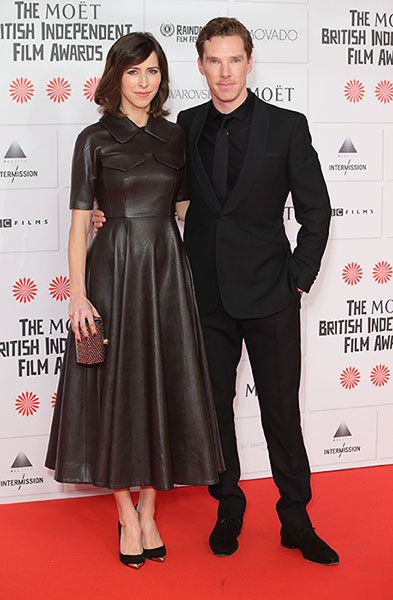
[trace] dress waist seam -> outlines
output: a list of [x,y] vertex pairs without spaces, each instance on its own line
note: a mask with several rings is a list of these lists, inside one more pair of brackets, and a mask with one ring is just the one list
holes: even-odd
[[146,215],[126,216],[125,215],[119,216],[109,216],[105,215],[106,219],[106,220],[117,219],[135,219],[156,218],[165,218],[169,219],[173,218],[174,220],[175,216],[173,215]]

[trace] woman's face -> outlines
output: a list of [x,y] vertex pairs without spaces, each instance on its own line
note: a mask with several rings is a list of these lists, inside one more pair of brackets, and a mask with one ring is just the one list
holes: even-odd
[[147,112],[153,99],[157,94],[161,81],[161,74],[157,55],[154,50],[147,59],[138,65],[130,67],[124,71],[121,81],[121,100],[120,107],[123,113],[130,114],[143,111]]

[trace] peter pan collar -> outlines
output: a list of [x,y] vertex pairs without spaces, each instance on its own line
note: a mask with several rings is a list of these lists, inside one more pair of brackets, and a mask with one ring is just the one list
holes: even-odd
[[137,126],[135,123],[126,117],[117,117],[110,115],[104,115],[99,121],[108,131],[116,141],[123,143],[127,142],[134,138],[139,133],[143,131],[154,137],[162,142],[168,142],[169,140],[167,124],[164,119],[156,119],[150,115],[146,126],[142,127]]

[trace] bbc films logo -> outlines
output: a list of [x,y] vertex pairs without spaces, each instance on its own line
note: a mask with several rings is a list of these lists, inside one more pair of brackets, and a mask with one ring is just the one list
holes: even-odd
[[177,43],[195,43],[202,28],[202,25],[190,24],[183,24],[185,23],[176,24],[170,23],[162,23],[160,26],[160,33],[165,37],[170,38],[174,38]]
[[324,456],[333,455],[337,455],[340,460],[343,455],[357,453],[361,451],[361,445],[356,445],[351,443],[352,433],[346,423],[342,422],[337,429],[333,436],[333,446],[329,448],[325,448],[323,451]]
[[[39,175],[39,169],[30,169],[22,168],[27,159],[27,156],[19,143],[14,140],[10,145],[3,157],[3,167],[0,171],[0,179],[5,179],[9,183],[13,184],[20,179],[29,178],[37,178]],[[7,218],[6,221],[10,221]]]
[[357,159],[358,150],[350,137],[346,137],[339,148],[336,161],[329,164],[328,167],[329,171],[342,173],[344,177],[352,173],[367,171],[367,164]]
[[4,479],[0,480],[0,488],[12,488],[20,492],[25,486],[31,487],[30,486],[42,485],[44,482],[44,477],[30,476],[33,465],[31,461],[23,451],[20,451],[15,458],[10,467],[10,471],[11,475],[9,479]]
[[49,219],[45,217],[43,218],[13,218],[8,217],[4,218],[0,218],[0,229],[21,228],[41,227],[49,225]]

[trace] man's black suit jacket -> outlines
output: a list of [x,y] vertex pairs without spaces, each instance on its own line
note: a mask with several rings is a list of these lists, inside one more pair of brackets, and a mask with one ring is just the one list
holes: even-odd
[[[219,203],[198,151],[198,143],[209,108],[210,102],[179,113],[178,122],[187,133],[187,173],[190,204],[185,221],[184,240],[193,275],[200,314],[210,314],[216,309],[220,297],[225,308],[232,317],[240,319],[264,317],[284,309],[298,294],[296,287],[308,292],[316,277],[328,237],[331,209],[328,194],[317,155],[312,145],[306,118],[302,114],[267,104],[255,97],[248,144],[244,151],[244,160],[238,180],[223,208]],[[284,229],[283,218],[284,207],[289,191],[292,196],[296,219],[301,225],[293,254]]]

